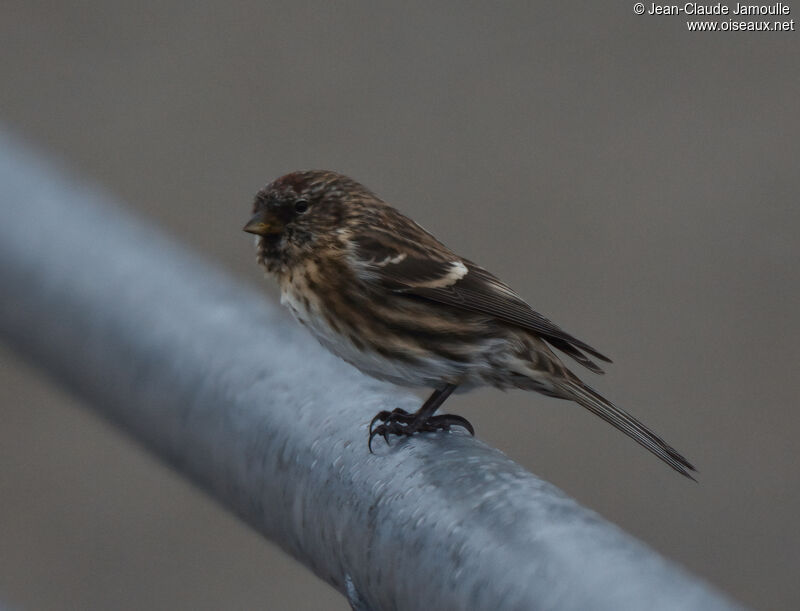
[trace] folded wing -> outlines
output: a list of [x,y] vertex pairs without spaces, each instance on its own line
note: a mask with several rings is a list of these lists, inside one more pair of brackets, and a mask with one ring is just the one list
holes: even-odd
[[483,268],[454,254],[425,232],[425,243],[413,242],[404,236],[404,232],[394,233],[372,231],[355,238],[354,263],[364,281],[376,283],[399,294],[412,295],[469,311],[478,312],[536,333],[549,343],[595,373],[603,373],[602,369],[584,353],[606,362],[611,360],[584,342],[574,337],[534,310],[509,287]]

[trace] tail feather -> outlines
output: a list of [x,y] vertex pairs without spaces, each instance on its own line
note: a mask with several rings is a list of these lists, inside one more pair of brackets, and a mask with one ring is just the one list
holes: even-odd
[[615,427],[633,439],[651,452],[675,470],[685,476],[696,481],[690,473],[696,471],[695,467],[684,457],[652,431],[628,413],[614,405],[592,389],[578,380],[561,382],[558,387],[570,398]]
[[[548,343],[562,352],[563,352],[580,364],[596,374],[604,374],[604,370],[600,367],[578,348],[572,344],[564,340],[556,338],[547,338]],[[603,360],[610,362],[609,358],[602,357]]]

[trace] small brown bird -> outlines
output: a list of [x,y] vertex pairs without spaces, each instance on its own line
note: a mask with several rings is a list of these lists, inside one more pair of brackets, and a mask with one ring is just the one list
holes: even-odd
[[455,254],[421,227],[354,180],[330,171],[296,171],[277,179],[256,194],[254,214],[243,230],[257,236],[257,261],[279,280],[282,301],[327,349],[370,376],[401,385],[436,389],[415,414],[399,409],[378,412],[370,425],[369,448],[375,435],[409,435],[424,431],[446,430],[456,424],[474,433],[471,423],[457,415],[433,415],[451,393],[484,385],[531,390],[553,397],[575,401],[635,440],[687,478],[695,467],[647,427],[587,386],[561,362],[553,347],[595,373],[603,373],[592,357],[610,363],[608,358],[537,313],[510,288],[480,266]]

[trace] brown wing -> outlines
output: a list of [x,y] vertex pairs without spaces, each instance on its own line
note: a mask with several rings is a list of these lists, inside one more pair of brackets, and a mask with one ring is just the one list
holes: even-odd
[[[460,258],[438,242],[429,234],[414,224],[413,231],[389,232],[373,231],[355,238],[356,267],[362,271],[361,276],[366,281],[379,283],[386,288],[401,294],[413,295],[466,310],[485,314],[536,333],[553,346],[597,374],[603,370],[583,353],[585,352],[603,361],[611,362],[609,358],[587,344],[574,337],[534,310],[511,289],[486,270],[469,261]],[[425,235],[412,240],[410,236],[416,237],[416,231]],[[403,217],[409,223],[414,223]]]

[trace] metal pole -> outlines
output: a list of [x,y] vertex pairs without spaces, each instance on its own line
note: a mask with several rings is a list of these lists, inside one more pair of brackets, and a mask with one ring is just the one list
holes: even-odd
[[[113,203],[106,196],[65,177],[11,137],[0,133],[0,333],[7,341],[84,398],[96,411],[120,426],[258,530],[345,594],[356,609],[683,610],[733,609],[736,605],[487,445],[460,432],[418,436],[368,454],[366,424],[377,411],[389,407],[417,408],[418,398],[367,378],[322,350],[276,306]],[[237,227],[230,227],[229,239],[241,239]]]

